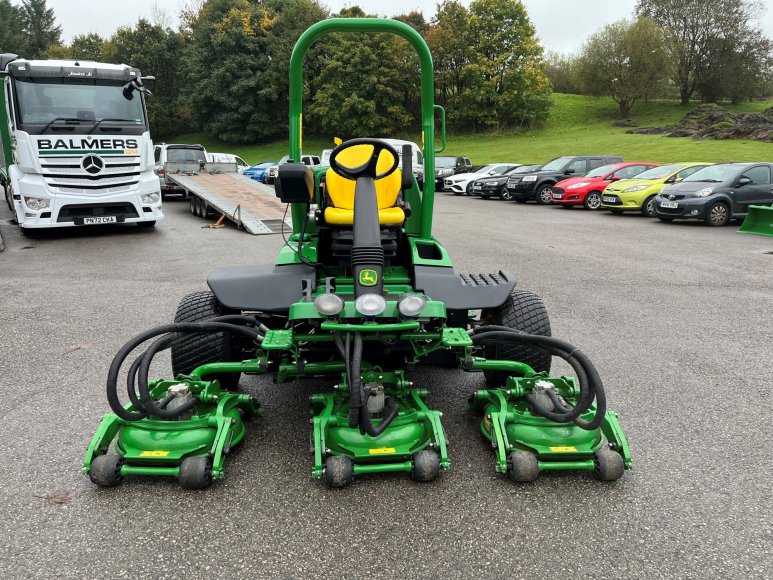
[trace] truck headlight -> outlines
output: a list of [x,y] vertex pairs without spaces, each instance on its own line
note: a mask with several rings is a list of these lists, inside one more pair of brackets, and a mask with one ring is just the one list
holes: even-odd
[[414,317],[419,315],[426,305],[427,301],[426,296],[417,294],[407,293],[401,296],[398,300],[398,310],[403,316],[410,317]]
[[48,209],[50,205],[50,198],[43,198],[28,196],[24,196],[25,205],[26,205],[28,209],[35,211],[39,211],[44,209]]
[[152,193],[143,195],[142,198],[142,203],[147,204],[154,204],[158,202],[160,197],[157,191]]
[[386,308],[386,301],[384,297],[378,294],[362,294],[355,302],[355,307],[358,312],[366,316],[376,316],[384,312]]
[[344,302],[342,298],[332,293],[318,295],[314,300],[314,305],[319,313],[328,316],[334,316],[340,313],[344,307]]

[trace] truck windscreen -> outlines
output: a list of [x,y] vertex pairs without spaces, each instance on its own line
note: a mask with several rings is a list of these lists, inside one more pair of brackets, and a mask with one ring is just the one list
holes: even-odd
[[65,131],[83,133],[90,132],[98,123],[100,132],[107,132],[120,129],[120,133],[139,134],[145,131],[145,117],[142,98],[138,92],[132,93],[133,99],[128,99],[124,96],[123,87],[124,83],[120,81],[74,82],[53,78],[15,78],[14,83],[17,107],[17,120],[21,129],[32,134],[47,134]]

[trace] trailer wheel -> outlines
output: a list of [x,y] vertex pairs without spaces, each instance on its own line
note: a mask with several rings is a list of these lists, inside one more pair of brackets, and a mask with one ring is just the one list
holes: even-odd
[[[504,303],[499,308],[483,310],[481,317],[482,323],[513,328],[528,334],[547,336],[552,336],[548,314],[543,302],[537,295],[529,291],[514,289]],[[528,364],[537,372],[550,372],[552,355],[529,346],[510,343],[502,343],[487,346],[484,353],[486,358],[517,361]],[[507,373],[495,371],[484,371],[487,386],[498,387],[505,385]]]
[[[202,364],[216,362],[243,361],[239,340],[228,333],[217,333],[202,335],[187,335],[175,340],[171,348],[172,369],[174,375],[189,373]],[[201,322],[225,314],[224,309],[212,292],[202,291],[189,294],[182,299],[175,315],[174,322]],[[241,373],[223,373],[211,376],[218,379],[223,389],[236,391]]]
[[190,195],[189,200],[189,206],[191,214],[195,216],[196,214],[196,198]]

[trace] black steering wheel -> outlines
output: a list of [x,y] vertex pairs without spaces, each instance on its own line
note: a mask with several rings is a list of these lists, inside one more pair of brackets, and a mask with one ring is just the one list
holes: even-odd
[[[329,160],[330,167],[337,174],[345,178],[356,181],[358,177],[364,176],[376,179],[380,179],[392,174],[398,167],[399,163],[399,155],[395,148],[383,141],[378,139],[364,138],[355,138],[347,141],[336,147],[331,153]],[[337,162],[337,158],[340,153],[354,146],[360,145],[370,145],[374,148],[371,157],[364,163],[355,167],[347,167]],[[387,170],[381,173],[377,173],[377,167],[380,154],[385,150],[393,156],[394,162],[392,166]]]

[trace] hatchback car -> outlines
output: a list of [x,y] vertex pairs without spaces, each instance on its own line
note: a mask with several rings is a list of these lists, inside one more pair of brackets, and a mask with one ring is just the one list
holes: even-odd
[[679,163],[661,166],[645,171],[629,179],[617,181],[609,185],[602,193],[602,202],[601,207],[613,213],[620,213],[628,211],[640,211],[644,216],[655,217],[654,198],[662,189],[671,184],[678,182],[711,164],[696,162],[694,163]]
[[[487,176],[474,180],[472,188],[472,193],[486,199],[490,197],[497,197],[500,199],[508,201],[513,199],[513,193],[508,191],[506,185],[511,173],[518,171],[522,167],[534,167],[532,166],[516,166],[514,165],[500,175]],[[528,169],[525,171],[532,171],[532,169]]]
[[656,215],[660,220],[669,222],[675,219],[699,219],[711,226],[724,226],[732,219],[743,219],[748,213],[750,205],[773,205],[773,163],[726,163],[706,167],[685,178],[682,182],[667,187],[656,197],[654,202]]
[[597,210],[601,205],[602,191],[613,182],[630,178],[659,165],[654,163],[640,162],[628,162],[605,165],[593,170],[582,177],[573,177],[561,181],[552,187],[551,202],[567,209],[580,205],[589,210]]
[[511,171],[520,164],[506,163],[498,163],[483,166],[473,172],[462,173],[451,176],[444,179],[443,189],[457,195],[464,195],[462,194],[472,195],[472,187],[475,180],[484,177],[500,175]]
[[437,156],[435,159],[435,187],[438,192],[444,189],[444,180],[456,174],[466,173],[471,170],[472,164],[469,158],[461,156]]
[[257,164],[250,167],[243,172],[243,175],[250,177],[255,180],[261,182],[265,182],[265,175],[268,168],[272,166],[276,165],[276,162],[264,162]]

